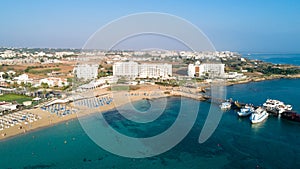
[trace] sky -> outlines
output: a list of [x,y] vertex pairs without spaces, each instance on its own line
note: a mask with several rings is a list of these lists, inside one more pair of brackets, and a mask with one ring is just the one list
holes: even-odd
[[0,46],[7,47],[80,48],[82,48],[91,35],[100,28],[114,20],[127,15],[144,12],[159,12],[166,13],[180,17],[190,22],[199,28],[210,40],[214,45],[217,50],[225,50],[247,52],[300,52],[300,1],[294,0],[243,0],[216,0],[204,1],[200,0],[196,1],[163,0],[107,0],[103,1],[89,0],[82,1],[62,0],[28,0],[24,1],[10,0],[3,0],[0,5]]

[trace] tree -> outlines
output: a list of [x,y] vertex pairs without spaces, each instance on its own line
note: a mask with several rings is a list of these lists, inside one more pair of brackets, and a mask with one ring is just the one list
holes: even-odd
[[49,88],[49,85],[46,83],[42,82],[41,85],[42,89],[43,87],[44,89]]
[[31,88],[32,86],[32,84],[30,83],[26,83],[25,86],[27,88]]
[[13,85],[14,88],[18,87],[18,86],[17,82],[14,82]]
[[67,78],[67,82],[71,84],[73,80],[72,78]]
[[3,79],[8,79],[9,77],[8,73],[5,73],[2,75]]
[[25,83],[23,82],[22,81],[20,85],[23,87],[25,87]]

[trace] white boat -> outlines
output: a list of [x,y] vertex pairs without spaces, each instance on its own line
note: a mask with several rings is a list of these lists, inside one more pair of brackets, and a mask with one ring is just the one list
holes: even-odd
[[293,105],[286,105],[286,109],[290,111],[291,111],[293,107],[291,106]]
[[266,109],[273,110],[277,109],[275,108],[278,107],[280,105],[284,105],[284,103],[278,100],[271,99],[267,99],[265,103],[263,105]]
[[292,110],[292,106],[290,105],[280,105],[276,107],[276,109],[280,115],[282,113],[285,111],[289,111]]
[[263,121],[268,117],[268,112],[267,114],[266,110],[261,107],[258,107],[255,111],[255,112],[251,114],[250,119],[251,123],[259,123]]
[[226,109],[230,109],[231,107],[231,103],[229,102],[223,102],[220,106],[221,109],[225,110]]
[[274,110],[278,111],[279,114],[283,113],[283,112],[288,110],[292,110],[292,106],[290,105],[286,105],[282,102],[278,100],[268,99],[267,100],[263,105],[267,110]]
[[253,113],[254,112],[254,108],[252,106],[246,105],[244,107],[240,109],[241,110],[237,112],[238,115],[242,117],[243,116],[247,116]]

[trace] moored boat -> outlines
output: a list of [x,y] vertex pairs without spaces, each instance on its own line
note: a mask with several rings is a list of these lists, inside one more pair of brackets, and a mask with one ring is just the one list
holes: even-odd
[[278,106],[283,105],[284,105],[284,103],[278,100],[271,99],[267,99],[265,103],[263,105],[264,108],[271,110],[275,110]]
[[280,114],[284,112],[285,111],[290,111],[292,110],[292,106],[290,105],[285,105],[284,102],[277,100],[269,99],[268,98],[264,104],[263,103],[264,108],[268,109],[266,110],[276,111]]
[[244,106],[244,107],[240,109],[241,110],[237,112],[238,115],[242,117],[243,116],[247,116],[253,113],[254,111],[254,110],[253,106],[247,105]]
[[259,107],[251,114],[250,119],[251,123],[259,123],[265,120],[268,116],[268,114],[266,110],[261,107]]
[[231,107],[231,102],[226,101],[228,102],[223,102],[220,106],[221,109],[224,110],[232,108]]

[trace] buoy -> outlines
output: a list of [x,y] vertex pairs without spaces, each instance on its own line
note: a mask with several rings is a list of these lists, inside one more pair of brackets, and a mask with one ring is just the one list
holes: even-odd
[[65,139],[64,144],[67,144],[67,141]]

